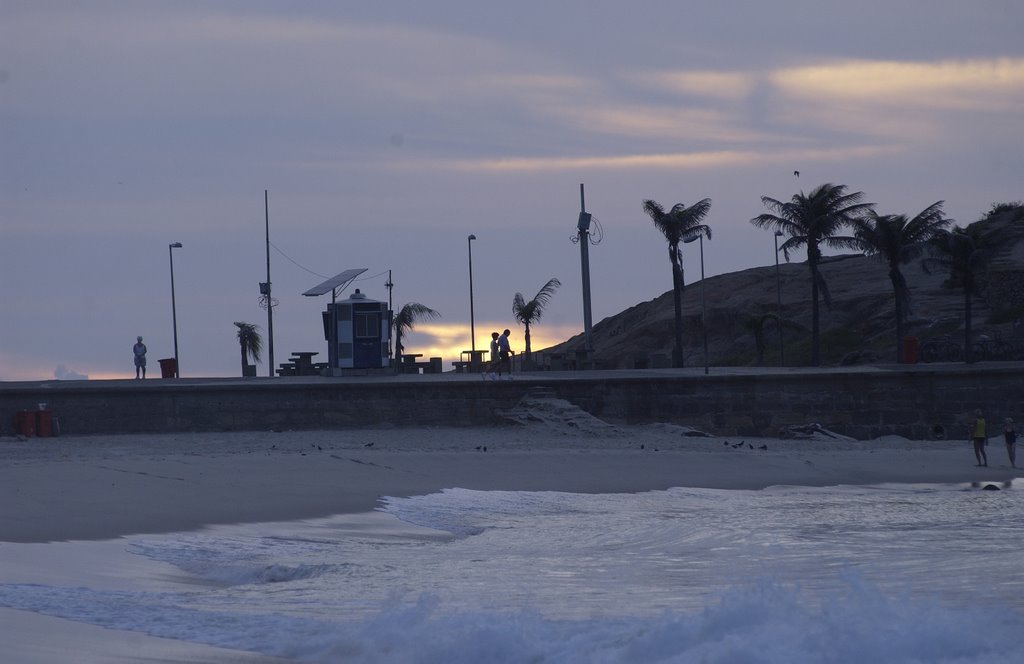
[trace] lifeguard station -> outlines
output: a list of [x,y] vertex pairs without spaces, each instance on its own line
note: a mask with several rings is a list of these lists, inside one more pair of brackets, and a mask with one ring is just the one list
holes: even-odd
[[337,296],[359,275],[365,272],[367,267],[347,270],[304,292],[304,296],[319,296],[331,292],[332,300],[322,314],[325,338],[328,343],[328,375],[340,375],[347,370],[388,368],[390,364],[389,354],[391,313],[386,302],[371,300],[357,288],[346,300],[336,301]]

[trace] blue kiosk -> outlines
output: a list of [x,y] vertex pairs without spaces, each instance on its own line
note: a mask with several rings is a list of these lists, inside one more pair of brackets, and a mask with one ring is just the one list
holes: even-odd
[[347,369],[377,369],[390,367],[389,349],[390,345],[391,313],[386,303],[370,299],[357,288],[346,300],[337,301],[337,295],[342,291],[360,274],[368,268],[347,270],[304,292],[304,296],[319,296],[331,291],[333,299],[322,313],[325,338],[328,343],[328,366],[331,374],[336,375]]

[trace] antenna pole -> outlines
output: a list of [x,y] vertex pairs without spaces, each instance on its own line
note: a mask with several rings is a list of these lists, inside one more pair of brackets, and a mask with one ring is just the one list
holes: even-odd
[[273,302],[271,289],[270,260],[269,220],[268,192],[265,188],[265,217],[266,239],[266,258],[267,280],[266,291],[268,319],[268,377],[274,377],[274,345],[273,322]]
[[388,269],[388,279],[385,285],[388,291],[388,295],[389,299],[388,304],[389,321],[388,336],[388,352],[389,358],[393,359],[392,348],[392,326],[394,321],[393,316],[392,291],[394,285],[392,281],[392,270]]
[[[589,263],[589,228],[579,227],[578,233],[581,255],[581,262],[585,340],[584,344],[587,362],[591,362],[593,349],[591,335],[592,327],[591,304],[590,272]],[[580,183],[581,214],[585,213],[585,203],[584,184]]]

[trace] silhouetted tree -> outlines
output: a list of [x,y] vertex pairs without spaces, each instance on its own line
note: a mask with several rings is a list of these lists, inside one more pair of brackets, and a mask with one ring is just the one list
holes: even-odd
[[962,288],[964,293],[964,311],[965,323],[964,354],[965,362],[969,363],[973,362],[972,343],[972,305],[973,295],[978,291],[979,283],[985,269],[989,256],[985,241],[977,226],[970,226],[966,228],[955,227],[950,231],[941,232],[932,239],[929,245],[934,255],[922,261],[922,267],[929,273],[937,269],[945,270],[949,274],[945,285],[950,288]]
[[921,256],[928,247],[931,239],[948,227],[951,222],[945,218],[942,209],[944,201],[939,201],[924,209],[909,221],[905,215],[879,215],[871,210],[864,216],[854,220],[855,235],[862,249],[869,255],[875,255],[888,264],[888,273],[894,290],[895,308],[896,360],[899,364],[903,358],[903,325],[910,308],[910,293],[901,266]]
[[243,376],[247,375],[246,369],[249,365],[248,359],[251,357],[254,365],[260,361],[263,341],[257,325],[244,322],[234,322],[234,325],[238,328],[237,335],[241,350],[241,359]]
[[684,287],[682,260],[679,244],[684,240],[701,235],[711,239],[711,228],[700,223],[708,213],[712,204],[710,199],[704,198],[688,208],[682,203],[675,204],[667,213],[657,201],[647,200],[643,201],[643,209],[651,218],[658,230],[663,234],[669,245],[669,256],[672,268],[675,327],[673,354],[673,367],[683,367],[682,336],[682,294]]
[[404,348],[402,341],[403,337],[414,328],[415,323],[427,319],[436,319],[441,316],[438,312],[424,305],[417,303],[407,303],[396,314],[392,322],[395,338],[395,372],[400,371],[401,367],[402,355]]
[[852,224],[854,220],[867,212],[873,204],[862,202],[863,192],[846,193],[846,186],[827,183],[818,187],[806,195],[802,192],[793,196],[789,202],[782,202],[766,196],[761,197],[762,202],[771,212],[762,214],[750,220],[756,227],[777,230],[789,236],[781,247],[788,262],[790,251],[806,246],[808,264],[811,276],[812,326],[812,342],[811,363],[815,366],[820,365],[820,336],[819,291],[829,305],[830,301],[828,290],[819,270],[822,245],[832,248],[849,248],[858,246],[854,237],[839,236],[840,231]]
[[531,361],[531,337],[530,326],[541,319],[544,309],[557,289],[561,284],[557,278],[551,278],[538,292],[533,299],[527,302],[521,293],[517,292],[513,300],[512,311],[516,319],[525,326],[524,338],[525,342],[525,362],[528,366]]

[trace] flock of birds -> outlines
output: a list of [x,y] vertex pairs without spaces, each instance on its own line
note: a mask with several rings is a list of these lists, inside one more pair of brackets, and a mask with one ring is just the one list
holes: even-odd
[[[723,441],[723,445],[734,448],[741,448],[745,445],[751,450],[755,449],[753,445],[748,443],[745,441],[741,441],[735,444],[731,444],[728,440]],[[767,451],[768,448],[766,444],[763,444],[756,449]]]

